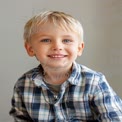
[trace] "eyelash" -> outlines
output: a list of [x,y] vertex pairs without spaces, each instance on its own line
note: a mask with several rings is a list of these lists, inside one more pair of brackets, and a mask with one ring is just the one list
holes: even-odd
[[72,42],[72,41],[68,39],[64,39],[63,42],[67,43]]
[[[44,39],[40,40],[40,42],[50,43],[52,41],[49,39]],[[64,43],[69,43],[73,41],[69,39],[65,39],[61,41]]]
[[52,41],[49,39],[43,39],[39,42],[47,42],[45,43],[49,42],[48,43]]

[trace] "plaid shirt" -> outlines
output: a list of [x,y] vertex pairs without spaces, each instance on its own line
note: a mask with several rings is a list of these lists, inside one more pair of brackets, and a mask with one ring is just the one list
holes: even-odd
[[14,118],[15,122],[122,122],[122,102],[121,100],[111,88],[103,75],[75,62],[73,64],[72,72],[68,80],[61,85],[61,89],[57,97],[57,99],[55,96],[43,81],[41,65],[36,68],[33,69],[26,73],[19,79],[15,85],[14,90],[13,98],[12,99],[12,108],[10,112],[10,113]]

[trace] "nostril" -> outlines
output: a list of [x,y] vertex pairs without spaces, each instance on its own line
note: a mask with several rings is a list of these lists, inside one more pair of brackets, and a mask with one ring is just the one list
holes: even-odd
[[55,50],[62,50],[63,46],[60,42],[54,42],[52,45],[52,49]]
[[63,49],[61,48],[53,48],[54,51],[61,50]]

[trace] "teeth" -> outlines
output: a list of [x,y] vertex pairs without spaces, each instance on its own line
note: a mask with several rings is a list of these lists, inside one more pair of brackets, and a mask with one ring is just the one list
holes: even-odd
[[59,58],[64,56],[53,55],[55,56],[51,56],[51,57],[55,58]]

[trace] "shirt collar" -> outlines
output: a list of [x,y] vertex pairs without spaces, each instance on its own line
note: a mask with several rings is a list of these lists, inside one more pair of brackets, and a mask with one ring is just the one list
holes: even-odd
[[32,80],[36,86],[40,87],[41,86],[45,86],[46,87],[45,83],[43,81],[43,69],[41,65],[41,64],[33,70],[32,75]]
[[[81,69],[81,65],[75,62],[73,62],[72,71],[70,75],[70,76],[67,81],[72,84],[75,85],[80,85],[82,80]],[[43,86],[46,87],[45,83],[43,81],[43,69],[41,65],[38,66],[38,67],[33,70],[32,77],[32,81],[34,81],[35,85],[39,87],[39,86]]]
[[69,82],[74,85],[80,85],[82,80],[81,69],[81,65],[75,62],[73,62],[72,73],[71,73],[69,78],[68,79]]

